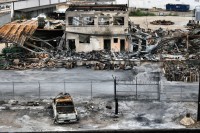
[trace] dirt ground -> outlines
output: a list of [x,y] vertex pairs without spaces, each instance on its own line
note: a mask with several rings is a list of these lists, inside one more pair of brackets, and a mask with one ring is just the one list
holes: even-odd
[[[40,106],[23,106],[21,102],[17,105],[4,104],[0,106],[0,118],[0,132],[4,131],[13,132],[25,132],[30,131],[34,132],[39,131],[71,131],[88,130],[111,129],[162,129],[169,128],[167,129],[176,128],[187,128],[183,126],[178,122],[186,115],[189,111],[194,119],[196,116],[196,112],[197,104],[189,102],[181,103],[170,103],[153,101],[149,102],[139,101],[119,101],[119,113],[118,117],[114,117],[114,101],[110,98],[105,98],[103,99],[99,98],[95,98],[91,100],[84,98],[79,97],[78,99],[76,96],[75,100],[76,108],[78,112],[80,120],[76,123],[60,124],[57,125],[53,123],[52,112],[51,110],[47,108],[51,100],[42,100]],[[113,107],[111,109],[105,108],[107,106]]]
[[[9,87],[7,84],[7,89],[3,89],[3,82],[0,85],[0,94],[2,94],[0,102],[0,131],[9,132],[14,132],[59,131],[76,131],[83,130],[118,129],[162,129],[187,128],[180,124],[180,120],[189,112],[195,121],[197,114],[197,102],[173,102],[166,101],[168,97],[162,96],[161,101],[157,100],[135,100],[131,99],[119,100],[119,113],[118,118],[114,118],[115,106],[113,98],[113,82],[105,85],[104,83],[98,84],[99,89],[94,87],[93,92],[93,98],[91,99],[89,92],[85,93],[88,88],[81,82],[82,88],[77,83],[70,89],[68,85],[66,85],[67,90],[73,97],[76,109],[77,109],[80,120],[78,123],[56,125],[53,123],[52,110],[48,108],[52,100],[52,94],[60,92],[58,83],[52,90],[50,86],[47,91],[43,91],[43,96],[49,96],[40,100],[38,100],[41,106],[27,106],[26,103],[32,99],[30,99],[35,97],[30,93],[26,93],[31,87],[19,85],[15,90],[16,93],[14,99],[18,101],[18,105],[12,105],[9,99],[4,100],[9,93],[1,93],[6,90],[9,91]],[[89,79],[107,80],[112,79],[112,74],[123,79],[134,79],[135,74],[130,71],[121,71],[117,72],[113,71],[97,71],[81,68],[69,70],[62,69],[54,70],[44,70],[46,71],[38,70],[14,71],[0,71],[1,75],[0,76],[1,81],[11,81],[17,80],[22,82],[27,81],[49,80],[53,81],[57,80],[59,81],[64,79],[69,80],[74,80],[79,81],[80,79],[91,80]],[[162,95],[166,95],[166,91],[175,90],[178,88],[185,86],[185,90],[189,90],[194,89],[194,94],[198,95],[196,90],[197,86],[193,86],[189,83],[168,82],[163,76],[162,78],[162,87],[161,91]],[[137,80],[141,79],[143,81],[150,80],[149,76],[151,72],[155,72],[159,70],[158,64],[145,63],[140,66],[136,67],[137,71]],[[118,87],[116,88],[121,89],[132,90],[131,86]],[[138,87],[138,92],[144,88]],[[37,88],[33,86],[35,91],[37,92]],[[23,95],[30,98],[27,100]],[[41,92],[44,89],[42,89],[45,85],[42,85]],[[150,86],[148,86],[148,90],[150,90]],[[187,99],[182,95],[183,99]],[[61,88],[64,85],[60,85]],[[193,126],[197,128],[199,126]]]
[[[139,24],[141,28],[148,29],[148,28],[154,30],[155,30],[161,27],[161,28],[170,30],[179,29],[186,30],[188,29],[184,26],[186,26],[189,20],[192,20],[192,17],[188,17],[176,16],[151,16],[147,17],[130,17],[130,20],[135,24]],[[171,21],[175,23],[174,25],[153,25],[149,23],[156,20],[162,20]]]

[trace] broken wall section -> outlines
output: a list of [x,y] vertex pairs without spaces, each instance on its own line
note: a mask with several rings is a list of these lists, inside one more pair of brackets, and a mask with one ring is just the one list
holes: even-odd
[[114,52],[125,51],[129,51],[129,42],[126,36],[119,36],[115,37],[111,36],[95,36],[85,35],[77,34],[67,33],[66,40],[67,38],[67,44],[69,48],[69,49],[74,50],[77,52],[87,52],[95,50],[110,50]]

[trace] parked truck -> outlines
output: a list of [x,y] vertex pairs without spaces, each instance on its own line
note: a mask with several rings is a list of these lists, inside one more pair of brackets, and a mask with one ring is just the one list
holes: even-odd
[[54,123],[58,124],[65,123],[76,122],[78,121],[78,117],[76,109],[75,109],[73,101],[71,96],[69,95],[71,94],[65,93],[66,94],[61,93],[60,94],[56,96],[53,100],[52,104],[53,110],[54,119]]

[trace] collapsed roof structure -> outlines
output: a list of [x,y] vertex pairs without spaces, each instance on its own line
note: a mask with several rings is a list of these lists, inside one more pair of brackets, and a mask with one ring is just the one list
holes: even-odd
[[33,32],[34,33],[38,26],[37,25],[37,21],[30,20],[28,21],[15,21],[7,24],[1,27],[0,28],[0,35],[1,41],[6,42],[8,42],[18,44],[22,46],[23,46],[25,41],[26,41],[27,37],[32,36]]

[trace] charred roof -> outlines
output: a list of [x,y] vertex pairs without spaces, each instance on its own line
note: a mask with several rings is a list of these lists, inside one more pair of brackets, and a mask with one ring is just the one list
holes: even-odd
[[108,5],[100,5],[94,4],[96,5],[70,5],[68,9],[66,10],[69,11],[93,11],[91,10],[98,11],[127,11],[128,9],[128,8],[127,4],[110,5],[106,4]]
[[14,21],[7,24],[1,27],[0,28],[0,38],[6,42],[10,42],[18,44],[23,45],[27,37],[27,36],[31,36],[34,33],[38,26],[37,21],[33,20],[28,20],[30,21]]

